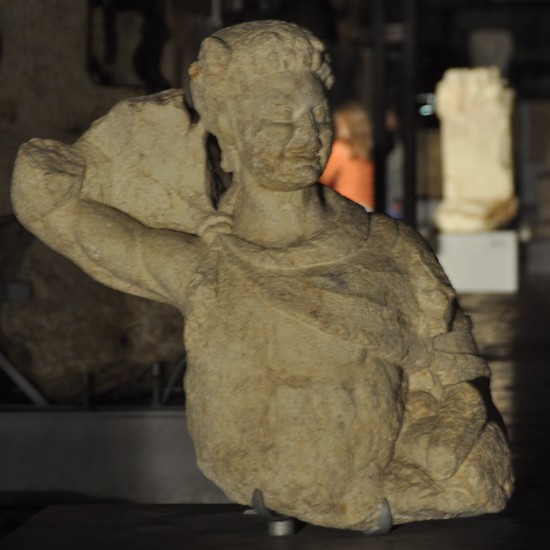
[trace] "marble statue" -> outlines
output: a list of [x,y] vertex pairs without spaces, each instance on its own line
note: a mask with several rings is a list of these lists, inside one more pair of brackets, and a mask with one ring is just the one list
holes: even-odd
[[443,181],[443,199],[435,215],[435,223],[442,231],[460,233],[492,230],[504,226],[514,218],[517,212],[518,204],[514,189],[512,134],[512,116],[514,93],[506,84],[497,67],[449,68],[436,88],[436,110],[441,122],[441,138]]
[[[222,29],[206,39],[190,71],[192,102],[200,118],[196,121],[178,89],[122,102],[71,145],[35,138],[21,147],[14,173],[13,202],[19,219],[51,247],[66,255],[96,279],[114,288],[177,306],[185,318],[184,339],[189,361],[185,380],[188,424],[201,470],[234,501],[248,506],[257,493],[267,509],[318,525],[372,532],[386,531],[395,523],[502,511],[513,486],[508,445],[500,425],[488,417],[489,396],[482,389],[490,374],[486,362],[478,356],[468,319],[457,306],[455,294],[433,253],[413,229],[384,215],[372,214],[317,182],[330,151],[332,133],[326,91],[333,81],[324,46],[309,31],[289,23],[262,20]],[[210,133],[216,138],[222,151],[221,168],[233,176],[228,190],[216,186],[205,144]]]

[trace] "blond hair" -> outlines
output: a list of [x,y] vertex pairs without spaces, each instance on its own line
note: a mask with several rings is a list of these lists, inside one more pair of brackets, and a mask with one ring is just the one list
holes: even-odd
[[[372,128],[370,118],[365,108],[358,102],[352,100],[341,105],[334,110],[333,117],[337,132],[336,138],[343,140],[349,145],[352,155],[366,160],[370,160],[373,146],[373,141]],[[345,128],[345,132],[339,134],[338,129]]]

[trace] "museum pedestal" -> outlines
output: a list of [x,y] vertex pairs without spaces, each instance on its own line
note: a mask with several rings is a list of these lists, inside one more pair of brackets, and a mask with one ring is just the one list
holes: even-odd
[[452,284],[457,292],[492,292],[513,293],[518,290],[519,282],[519,261],[517,231],[507,230],[473,233],[440,233],[437,242],[437,256]]

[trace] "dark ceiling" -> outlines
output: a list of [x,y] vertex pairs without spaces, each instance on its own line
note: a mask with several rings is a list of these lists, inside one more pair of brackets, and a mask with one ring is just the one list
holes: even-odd
[[[362,31],[355,40],[364,45],[372,44],[371,22],[377,4],[383,6],[385,21],[390,24],[404,23],[407,11],[406,6],[414,3],[416,7],[417,61],[417,83],[419,92],[429,92],[440,79],[445,69],[452,66],[471,66],[468,44],[470,33],[482,29],[495,29],[509,32],[514,46],[505,74],[521,97],[550,97],[550,0],[310,0],[242,0],[242,11],[237,14],[227,13],[223,23],[230,24],[244,19],[275,18],[291,20],[308,27],[326,42],[336,39],[338,23],[345,17],[354,18]],[[396,42],[389,46],[390,59],[400,62],[399,58],[401,45]]]
[[480,29],[493,29],[504,30],[510,33],[513,44],[513,48],[506,76],[521,97],[550,97],[550,0],[480,0],[476,1],[462,0],[418,0],[418,29],[420,64],[419,78],[425,80],[425,86],[429,87],[430,81],[437,77],[441,70],[450,66],[467,66],[471,64],[468,49],[468,40],[471,32]]

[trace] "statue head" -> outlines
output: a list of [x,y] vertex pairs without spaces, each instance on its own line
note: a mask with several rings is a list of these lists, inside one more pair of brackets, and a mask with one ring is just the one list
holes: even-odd
[[[276,21],[254,21],[222,29],[203,41],[197,61],[189,69],[193,102],[207,130],[217,137],[223,153],[222,167],[227,171],[236,171],[236,165],[246,164],[251,171],[265,175],[277,173],[280,182],[266,185],[280,189],[285,178],[291,190],[296,187],[299,176],[308,185],[315,181],[327,160],[331,141],[331,126],[325,92],[332,86],[333,79],[324,45],[307,30],[292,23]],[[295,169],[308,160],[312,161],[309,174]],[[292,159],[298,159],[292,167]]]

